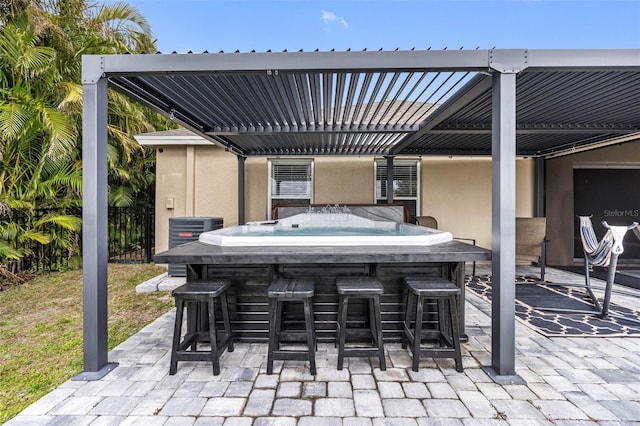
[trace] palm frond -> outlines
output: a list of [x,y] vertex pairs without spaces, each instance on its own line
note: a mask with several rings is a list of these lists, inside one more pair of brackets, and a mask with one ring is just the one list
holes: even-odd
[[52,238],[50,234],[45,232],[31,229],[25,231],[18,235],[20,241],[25,242],[29,241],[36,242],[42,244],[47,244],[51,242]]
[[33,222],[33,226],[36,228],[40,227],[45,224],[54,224],[68,230],[73,231],[80,231],[82,224],[82,220],[77,217],[69,215],[52,214],[50,215],[46,215],[39,219]]
[[45,107],[41,109],[42,119],[50,134],[50,143],[48,155],[54,156],[65,155],[74,147],[77,139],[76,128],[72,119],[67,115],[55,108],[51,107]]
[[63,111],[67,112],[76,111],[81,111],[82,103],[82,86],[78,84],[71,82],[61,82],[59,85],[65,94],[61,102],[59,103],[58,108]]
[[108,200],[109,204],[118,207],[127,207],[131,206],[135,204],[135,197],[131,188],[124,186],[115,186],[111,185],[109,189],[108,196]]
[[22,258],[22,253],[18,250],[13,248],[5,242],[0,240],[0,259],[7,259],[18,260]]
[[0,131],[2,131],[4,137],[9,138],[18,138],[24,133],[24,129],[33,118],[32,113],[21,105],[15,102],[8,102],[6,103],[0,104]]

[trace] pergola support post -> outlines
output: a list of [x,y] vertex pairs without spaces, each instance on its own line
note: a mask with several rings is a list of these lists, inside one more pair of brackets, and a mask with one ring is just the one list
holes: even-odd
[[245,161],[246,157],[239,155],[237,156],[238,164],[238,221],[238,225],[245,225]]
[[515,372],[515,206],[516,110],[516,74],[512,72],[495,72],[493,76],[492,97],[492,308],[492,366],[487,371],[497,383],[525,383]]
[[[118,365],[108,361],[107,264],[108,260],[107,241],[108,220],[107,189],[107,78],[98,78],[90,81],[83,79],[83,140],[82,149],[83,171],[83,216],[82,239],[83,277],[83,332],[84,370],[72,380],[98,380]],[[85,66],[94,65],[85,60],[83,64],[83,76]]]
[[394,160],[394,156],[385,156],[387,169],[387,183],[386,185],[387,203],[391,205],[394,201],[394,168],[393,164]]
[[543,217],[546,215],[545,196],[545,173],[546,161],[544,157],[536,157],[534,160],[534,215],[537,217]]

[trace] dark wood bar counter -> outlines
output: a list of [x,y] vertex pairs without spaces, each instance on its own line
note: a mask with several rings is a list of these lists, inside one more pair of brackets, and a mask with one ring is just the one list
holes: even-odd
[[401,280],[407,276],[434,276],[447,278],[463,289],[460,305],[461,321],[461,334],[464,335],[464,262],[483,261],[492,259],[490,250],[457,241],[421,246],[342,246],[232,247],[217,246],[196,242],[184,244],[155,255],[155,262],[187,264],[187,279],[193,281],[209,277],[230,278],[232,282],[229,301],[233,327],[238,339],[242,341],[266,341],[269,322],[266,294],[266,289],[275,276],[305,277],[314,279],[316,283],[314,302],[316,328],[319,341],[334,341],[338,299],[335,289],[335,276],[340,275],[376,275],[386,288],[382,300],[382,321],[385,340],[400,341],[406,294]]

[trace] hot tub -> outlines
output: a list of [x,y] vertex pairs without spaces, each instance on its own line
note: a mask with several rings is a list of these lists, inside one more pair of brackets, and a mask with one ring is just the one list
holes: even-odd
[[275,221],[251,222],[243,225],[224,228],[200,234],[199,241],[208,244],[220,246],[394,246],[416,246],[437,244],[453,240],[449,232],[404,223],[377,221],[364,218],[348,213],[304,213]]

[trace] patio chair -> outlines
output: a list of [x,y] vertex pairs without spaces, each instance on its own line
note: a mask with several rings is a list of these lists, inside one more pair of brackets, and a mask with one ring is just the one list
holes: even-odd
[[438,223],[435,217],[431,216],[417,216],[416,219],[418,225],[434,229],[438,229]]
[[546,238],[546,217],[517,217],[515,234],[516,236],[516,265],[520,266],[525,265],[540,265],[540,280],[544,281],[546,261],[546,244],[548,240]]
[[[416,216],[415,219],[418,225],[425,227],[434,229],[438,229],[438,222],[436,218],[432,216]],[[476,239],[469,238],[453,237],[455,240],[464,241],[476,245]],[[476,263],[474,260],[472,268],[472,276],[476,276]]]
[[[554,309],[537,308],[538,309],[565,313],[588,314],[594,314],[603,319],[609,316],[617,317],[629,321],[639,323],[636,319],[610,314],[609,309],[613,284],[619,255],[624,252],[623,241],[626,232],[632,229],[640,238],[640,233],[637,229],[638,223],[634,222],[628,226],[611,226],[605,220],[601,223],[607,230],[602,239],[598,240],[592,225],[591,216],[578,216],[580,222],[579,230],[584,256],[585,289],[594,306],[594,310]],[[591,286],[589,270],[594,266],[609,267],[602,302],[595,295]],[[568,285],[566,284],[552,284],[556,285]]]
[[[637,227],[639,223],[635,222],[628,226],[611,226],[605,220],[601,224],[608,230],[599,242],[594,231],[590,216],[579,216],[580,224],[580,235],[584,253],[585,281],[585,286],[601,318],[607,318],[611,297],[611,293],[617,267],[618,256],[624,252],[623,241],[625,235],[627,231],[633,229],[637,236],[638,234]],[[601,305],[591,289],[589,271],[592,266],[608,267],[607,279],[604,294],[603,301]]]

